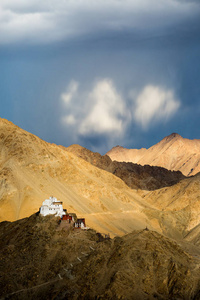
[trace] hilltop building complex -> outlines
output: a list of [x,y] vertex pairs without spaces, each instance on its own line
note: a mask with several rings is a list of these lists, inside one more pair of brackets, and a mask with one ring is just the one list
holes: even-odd
[[42,205],[40,208],[40,214],[43,216],[51,215],[55,215],[56,217],[60,217],[62,222],[66,222],[72,225],[76,229],[88,229],[86,226],[84,218],[78,219],[75,213],[68,213],[66,209],[63,209],[63,202],[60,201],[56,198],[52,196],[44,201],[43,201]]
[[62,218],[65,214],[66,215],[65,211],[63,209],[62,202],[58,200],[54,197],[53,196],[48,199],[47,199],[43,202],[41,207],[40,208],[40,214],[44,216],[48,215],[55,214],[55,216],[58,216]]

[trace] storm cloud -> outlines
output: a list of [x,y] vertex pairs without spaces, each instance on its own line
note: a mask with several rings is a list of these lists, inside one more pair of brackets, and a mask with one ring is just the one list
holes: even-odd
[[147,0],[106,0],[96,1],[92,0],[62,1],[49,0],[45,1],[33,0],[1,0],[0,5],[0,106],[1,117],[5,117],[21,127],[37,135],[47,141],[68,146],[73,143],[77,143],[90,149],[104,153],[117,144],[132,148],[148,147],[172,132],[177,132],[187,138],[199,138],[199,129],[200,59],[200,1],[172,0],[167,1]]
[[129,0],[125,1],[115,0],[103,0],[99,1],[91,0],[63,1],[49,0],[45,1],[31,0],[27,1],[23,0],[2,0],[0,4],[0,44],[6,44],[23,42],[30,44],[42,44],[55,42],[63,40],[81,37],[89,35],[96,35],[105,31],[110,32],[134,31],[137,32],[145,31],[158,32],[169,27],[177,26],[186,20],[196,16],[199,11],[199,3],[194,1],[183,1],[171,0],[167,1],[145,0]]

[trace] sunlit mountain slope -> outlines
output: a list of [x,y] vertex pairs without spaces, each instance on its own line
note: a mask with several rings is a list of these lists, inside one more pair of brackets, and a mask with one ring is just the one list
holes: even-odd
[[146,165],[158,166],[163,167],[170,170],[178,170],[182,172],[185,176],[193,175],[200,172],[200,140],[190,140],[182,137],[178,134],[174,133],[165,138],[155,145],[146,150],[145,148],[139,149],[128,149],[118,146],[111,149],[107,154],[112,160],[130,162],[137,163],[142,165]]
[[44,199],[48,198],[53,195],[63,201],[63,205],[68,211],[77,213],[77,215],[85,217],[88,226],[92,226],[96,229],[102,232],[109,232],[114,235],[129,232],[133,229],[142,228],[148,225],[152,227],[147,217],[142,211],[146,205],[136,191],[129,189],[122,180],[107,172],[99,169],[74,155],[63,150],[59,146],[48,144],[37,137],[23,130],[6,120],[0,119],[0,149],[1,153],[0,162],[0,220],[16,220],[30,215],[38,211]]
[[[29,216],[33,213],[37,212],[43,201],[47,198],[52,195],[63,201],[63,206],[70,212],[74,212],[79,216],[85,217],[87,225],[101,232],[108,233],[112,236],[117,235],[122,235],[138,229],[143,229],[147,227],[174,238],[181,238],[196,226],[199,221],[198,211],[199,207],[193,199],[198,196],[198,187],[195,191],[193,184],[186,184],[192,179],[181,180],[178,184],[151,192],[138,189],[131,189],[119,178],[108,172],[98,168],[81,158],[58,146],[50,144],[23,130],[6,120],[0,119],[0,220],[15,220]],[[168,209],[167,204],[169,201],[173,201],[173,192],[180,188],[180,194],[185,192],[188,205],[192,204],[192,209],[187,208],[187,204],[183,207],[178,201],[175,209]],[[161,205],[156,202],[157,196],[162,203],[162,201],[167,203]],[[199,177],[197,176],[194,185],[199,186]]]

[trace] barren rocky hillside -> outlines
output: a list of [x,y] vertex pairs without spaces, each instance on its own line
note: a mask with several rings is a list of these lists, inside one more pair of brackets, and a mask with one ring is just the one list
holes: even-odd
[[[0,220],[16,220],[30,215],[38,211],[43,201],[51,195],[53,195],[62,200],[65,208],[86,218],[88,225],[106,232],[110,232],[113,234],[122,234],[131,230],[129,228],[144,228],[148,222],[148,220],[142,211],[145,204],[141,201],[141,197],[134,191],[128,188],[123,181],[111,174],[95,167],[74,155],[61,149],[60,147],[46,143],[37,137],[21,129],[10,122],[0,119],[0,152],[1,150],[0,165],[1,184],[0,193]],[[126,211],[130,211],[124,223],[123,227],[120,226],[119,219],[125,219]]]
[[[188,178],[173,186],[168,188],[163,188],[156,191],[151,192],[144,194],[144,198],[148,203],[161,211],[165,211],[168,215],[172,214],[177,215],[178,219],[183,221],[183,223],[187,224],[187,232],[194,228],[193,237],[199,234],[200,214],[200,174],[198,174],[193,177]],[[167,224],[168,220],[165,225],[166,229],[168,227]]]
[[200,170],[200,140],[195,139],[191,140],[184,138],[182,138],[179,134],[173,133],[162,140],[157,144],[153,146],[148,149],[143,148],[141,149],[128,149],[118,146],[111,149],[107,154],[112,160],[136,163],[143,165],[147,165],[163,167],[169,170],[181,171],[185,176],[189,176],[197,174]]
[[137,164],[129,163],[122,162],[112,161],[108,155],[102,156],[98,153],[95,153],[79,145],[72,145],[67,148],[61,147],[64,149],[87,161],[93,165],[99,168],[107,171],[122,179],[128,186],[134,189],[138,189],[153,190],[168,186],[174,185],[186,177],[179,171],[171,171],[164,168],[159,167],[155,167],[147,165],[143,166]]
[[[0,271],[1,299],[143,299],[200,299],[200,229],[199,204],[200,174],[186,178],[179,172],[171,172],[162,168],[114,162],[107,156],[103,156],[76,145],[67,148],[47,143],[7,121],[0,118],[0,221]],[[37,213],[43,201],[51,195],[63,201],[63,205],[68,211],[86,219],[86,223],[91,229],[87,231],[61,228],[58,219],[53,216],[43,217]],[[103,233],[109,233],[115,239],[105,239]]]
[[[80,217],[84,217],[88,226],[105,233],[109,233],[113,236],[119,235],[121,236],[134,230],[141,230],[147,227],[170,237],[181,239],[199,223],[198,208],[197,204],[192,204],[192,211],[184,207],[177,201],[172,211],[155,204],[156,195],[162,194],[161,200],[173,201],[174,194],[170,191],[180,188],[179,196],[185,190],[187,197],[188,205],[196,196],[197,190],[193,189],[193,185],[181,183],[191,179],[184,179],[171,187],[165,187],[155,191],[142,190],[138,189],[138,182],[144,184],[146,188],[150,179],[149,187],[153,186],[153,180],[158,182],[161,177],[161,186],[173,179],[173,172],[162,173],[162,169],[152,168],[159,173],[154,175],[146,166],[145,172],[138,166],[138,178],[136,170],[133,177],[136,182],[137,189],[130,188],[119,178],[108,172],[96,167],[78,156],[61,147],[47,143],[35,136],[23,130],[6,120],[0,119],[0,202],[0,221],[8,220],[13,221],[30,215],[37,212],[43,201],[52,195],[64,202],[63,206],[70,212],[74,212]],[[98,165],[99,161],[106,166],[110,159],[102,157],[96,153],[91,163]],[[127,174],[127,168],[120,167],[119,172],[126,178]],[[118,173],[118,166],[110,164],[113,173]],[[168,178],[163,174],[172,174]],[[198,186],[199,177],[195,178]],[[130,172],[134,171],[131,166]]]
[[191,252],[191,244],[185,243],[189,250],[185,250],[174,241],[163,236],[153,231],[145,230],[135,231],[123,237],[117,237],[113,239],[105,239],[94,231],[73,230],[67,231],[59,229],[58,219],[53,216],[42,217],[37,215],[14,222],[0,222],[0,283],[1,287],[0,294],[1,299],[111,299],[200,299],[200,268],[199,249],[194,246]]

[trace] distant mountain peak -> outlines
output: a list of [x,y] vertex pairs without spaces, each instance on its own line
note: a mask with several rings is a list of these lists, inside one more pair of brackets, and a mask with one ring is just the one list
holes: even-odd
[[142,165],[146,165],[157,166],[165,168],[169,170],[177,171],[181,171],[185,176],[190,176],[194,175],[200,171],[200,163],[199,165],[200,157],[200,139],[192,139],[184,138],[177,133],[174,132],[169,135],[165,137],[159,142],[151,147],[147,149],[126,149],[124,148],[121,152],[119,147],[111,149],[107,154],[112,160],[136,163]]
[[173,133],[168,136],[175,138],[173,137],[182,137],[177,133]]
[[117,145],[112,148],[115,149],[113,148],[118,148],[121,149],[125,147],[118,145]]
[[176,138],[182,139],[182,136],[177,133],[171,133],[171,134],[167,136],[162,140],[169,141],[173,139],[178,139]]

